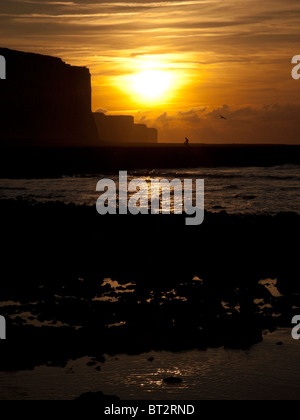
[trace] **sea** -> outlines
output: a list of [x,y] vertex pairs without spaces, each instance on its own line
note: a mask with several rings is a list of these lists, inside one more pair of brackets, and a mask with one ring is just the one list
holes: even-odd
[[[204,179],[205,187],[205,210],[212,212],[225,211],[230,214],[275,214],[283,212],[300,213],[300,166],[291,165],[270,167],[216,168],[193,168],[150,170],[143,170],[128,172],[128,182],[137,178],[145,180],[149,183],[154,179],[166,179],[170,180],[177,179]],[[119,173],[93,175],[86,174],[45,179],[0,179],[0,199],[13,199],[43,202],[62,202],[66,204],[87,205],[91,206],[95,205],[99,194],[96,190],[98,181],[105,178],[114,180],[118,189]],[[195,182],[192,189],[195,196]],[[174,201],[170,208],[174,209]]]

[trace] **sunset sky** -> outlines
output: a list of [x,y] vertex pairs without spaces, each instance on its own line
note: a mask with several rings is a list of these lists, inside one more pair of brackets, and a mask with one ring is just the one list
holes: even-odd
[[[71,64],[89,66],[92,76],[93,110],[102,109],[109,112],[135,115],[136,122],[144,122],[159,129],[159,141],[181,141],[188,135],[192,141],[209,142],[274,142],[300,143],[300,81],[291,79],[292,57],[300,54],[300,0],[210,0],[148,1],[144,0],[126,1],[122,0],[28,1],[1,0],[0,11],[0,46],[56,56]],[[165,89],[154,91],[159,83],[165,85]],[[227,120],[220,120],[220,114],[226,116]]]

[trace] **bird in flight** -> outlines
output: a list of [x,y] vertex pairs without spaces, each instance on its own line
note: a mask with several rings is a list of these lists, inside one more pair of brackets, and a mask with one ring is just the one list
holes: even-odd
[[226,120],[228,119],[222,115],[220,115],[220,118]]

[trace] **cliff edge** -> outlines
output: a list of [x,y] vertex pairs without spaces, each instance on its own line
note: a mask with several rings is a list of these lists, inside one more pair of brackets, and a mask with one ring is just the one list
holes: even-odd
[[84,67],[76,67],[66,64],[58,58],[0,48],[0,56],[4,56],[6,63],[6,80],[0,80],[0,144],[10,144],[48,146],[97,146],[99,143],[96,125],[91,110],[91,79],[89,70]]

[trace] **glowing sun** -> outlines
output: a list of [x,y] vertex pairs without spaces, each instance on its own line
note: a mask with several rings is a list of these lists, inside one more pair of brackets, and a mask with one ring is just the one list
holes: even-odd
[[172,78],[171,74],[165,71],[159,70],[145,70],[133,76],[133,89],[140,95],[146,98],[150,99],[154,99],[162,97],[165,93],[171,86]]

